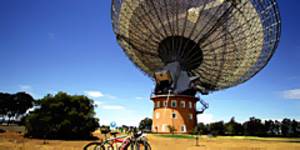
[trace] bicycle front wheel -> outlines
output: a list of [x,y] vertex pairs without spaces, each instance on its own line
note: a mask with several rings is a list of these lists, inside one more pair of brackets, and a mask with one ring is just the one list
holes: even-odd
[[140,141],[136,142],[135,146],[135,150],[151,150],[151,148],[150,144],[146,141]]
[[[110,143],[106,143],[100,146],[102,146],[102,148],[105,148],[103,150],[114,150],[113,145],[110,144]],[[102,150],[102,149],[101,150]]]

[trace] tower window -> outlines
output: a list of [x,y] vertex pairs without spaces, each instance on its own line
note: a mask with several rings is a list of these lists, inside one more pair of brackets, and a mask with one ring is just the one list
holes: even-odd
[[167,101],[163,101],[163,106],[166,107],[168,106]]
[[177,103],[176,100],[172,100],[171,103],[171,107],[177,107]]
[[163,132],[167,131],[167,127],[168,125],[167,124],[163,124],[162,127],[162,132]]
[[156,119],[159,119],[160,115],[159,111],[158,113],[157,111],[155,115]]
[[189,119],[192,120],[193,120],[193,114],[189,114]]
[[192,109],[193,107],[192,102],[189,102],[189,108]]
[[160,106],[160,101],[157,101],[156,103],[156,107],[159,108]]
[[172,114],[172,119],[176,119],[177,117],[176,113],[174,111]]
[[180,102],[181,108],[185,108],[185,101],[182,101]]
[[182,125],[181,128],[181,132],[186,132],[186,125]]

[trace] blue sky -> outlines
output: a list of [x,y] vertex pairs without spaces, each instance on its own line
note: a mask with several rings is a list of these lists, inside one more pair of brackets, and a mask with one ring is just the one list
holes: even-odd
[[[110,0],[0,0],[0,92],[12,92],[25,91],[30,93],[36,98],[40,98],[49,93],[54,94],[59,91],[63,91],[73,94],[85,94],[95,100],[98,105],[96,111],[101,120],[101,124],[107,124],[112,121],[116,121],[118,125],[123,124],[136,125],[140,119],[152,116],[153,104],[149,99],[154,83],[135,68],[119,47],[112,31],[110,16]],[[219,92],[202,97],[210,103],[210,109],[198,117],[200,121],[208,122],[222,120],[228,121],[234,115],[238,121],[244,121],[253,116],[265,119],[281,119],[285,117],[293,118],[300,120],[300,59],[300,17],[299,0],[278,0],[282,17],[283,27],[281,42],[274,56],[266,68],[245,84]]]

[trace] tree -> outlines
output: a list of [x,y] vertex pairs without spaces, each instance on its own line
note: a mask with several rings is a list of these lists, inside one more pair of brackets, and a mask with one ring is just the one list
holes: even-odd
[[9,105],[8,105],[11,98],[11,95],[7,93],[0,93],[0,117],[2,118],[1,120],[1,124],[3,123],[5,116],[6,116],[9,109]]
[[261,120],[254,117],[251,117],[248,122],[247,120],[243,125],[245,135],[250,136],[265,136],[265,128]]
[[32,96],[24,92],[20,92],[15,94],[12,96],[14,106],[12,107],[11,107],[14,114],[14,116],[18,117],[19,116],[23,115],[28,109],[33,107],[34,101],[34,100]]
[[241,124],[236,122],[234,117],[233,116],[229,122],[225,124],[225,134],[228,135],[232,136],[237,135],[242,135],[243,133],[243,129]]
[[151,131],[152,125],[152,119],[148,118],[144,118],[146,119],[141,120],[139,124],[139,129],[142,130],[146,130]]
[[278,134],[277,135],[278,130],[276,126],[276,123],[272,120],[265,120],[265,125],[264,123],[265,129],[265,136],[277,136]]
[[216,135],[224,135],[225,133],[224,122],[222,121],[218,121],[220,122],[211,123],[209,126],[209,130],[211,134]]
[[49,94],[43,98],[39,101],[40,107],[32,112],[26,117],[25,122],[25,126],[27,130],[27,136],[38,138],[63,139],[86,139],[91,137],[91,132],[99,127],[99,120],[95,117],[94,106],[93,101],[85,96],[71,96],[62,92],[60,92],[54,96]]
[[208,125],[206,125],[203,123],[198,123],[196,127],[194,129],[194,134],[200,134],[201,135],[208,134]]
[[280,136],[281,134],[281,122],[277,120],[275,120],[274,123],[274,129],[273,127],[275,135],[276,136]]
[[292,136],[295,137],[300,137],[300,122],[295,121],[297,120],[292,120],[291,126],[292,128]]
[[11,118],[18,118],[26,113],[26,112],[29,108],[33,107],[34,100],[31,95],[28,94],[24,92],[18,92],[20,93],[13,94],[13,95],[5,93],[0,93],[0,114],[2,117],[6,117],[8,118],[8,122],[7,125],[11,124],[10,123]]
[[292,121],[290,119],[284,118],[281,123],[281,128],[282,134],[284,137],[288,137],[292,136],[293,132],[292,134],[293,130],[292,132]]

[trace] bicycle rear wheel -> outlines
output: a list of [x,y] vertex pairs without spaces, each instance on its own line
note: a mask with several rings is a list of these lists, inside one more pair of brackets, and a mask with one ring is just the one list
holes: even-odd
[[102,144],[104,143],[98,142],[92,142],[84,146],[83,150],[106,150],[104,146]]

